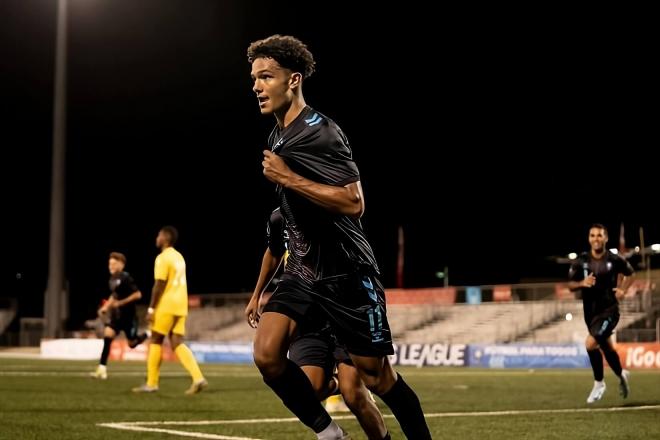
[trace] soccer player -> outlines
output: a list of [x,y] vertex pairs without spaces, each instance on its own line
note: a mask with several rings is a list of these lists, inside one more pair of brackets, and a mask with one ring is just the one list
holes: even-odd
[[165,335],[169,335],[171,347],[181,363],[192,377],[192,383],[185,394],[196,394],[208,385],[191,351],[183,342],[186,318],[188,311],[188,299],[185,261],[182,255],[173,247],[178,238],[178,231],[172,226],[165,226],[159,231],[156,241],[156,245],[161,251],[155,261],[154,277],[155,281],[152,291],[151,301],[148,310],[147,319],[151,324],[151,337],[147,361],[147,383],[132,390],[136,392],[153,392],[158,391],[162,346]]
[[582,253],[572,264],[569,270],[569,289],[574,290],[581,289],[585,322],[589,333],[585,343],[594,375],[595,383],[587,399],[587,403],[592,403],[601,399],[606,389],[604,380],[603,359],[604,355],[613,372],[619,377],[620,382],[619,387],[621,395],[626,398],[630,392],[629,381],[629,371],[622,369],[619,357],[613,346],[611,336],[620,318],[618,303],[632,283],[634,274],[632,266],[622,257],[607,250],[608,230],[601,224],[593,224],[589,230],[588,240],[591,248],[589,252]]
[[274,115],[277,123],[269,138],[269,149],[264,151],[263,172],[266,178],[276,184],[281,210],[289,231],[289,258],[284,272],[260,319],[254,343],[254,358],[265,382],[292,412],[322,440],[346,438],[344,432],[331,418],[318,401],[308,379],[299,367],[285,356],[296,327],[317,313],[330,321],[334,334],[347,349],[364,383],[388,405],[408,438],[418,440],[431,439],[420,403],[415,393],[389,363],[387,355],[394,353],[386,313],[385,296],[379,277],[379,270],[359,219],[365,209],[359,173],[346,137],[334,121],[306,105],[302,90],[304,81],[313,73],[315,64],[312,54],[302,42],[294,37],[275,35],[251,44],[248,51],[253,87],[262,114]]
[[138,334],[138,320],[136,314],[135,303],[141,299],[142,295],[130,274],[124,270],[126,263],[126,258],[124,254],[117,252],[112,252],[109,257],[108,267],[110,274],[109,285],[110,295],[107,300],[98,311],[99,316],[105,318],[106,323],[104,329],[104,343],[99,364],[95,372],[89,374],[94,378],[107,380],[107,361],[112,342],[119,332],[123,331],[128,341],[130,348],[134,348],[146,339],[147,334]]
[[[372,397],[361,380],[346,350],[336,345],[331,330],[326,320],[320,315],[318,318],[300,325],[289,347],[289,358],[301,368],[311,383],[317,398],[321,400],[339,397],[340,406],[335,402],[334,407],[353,412],[370,440],[390,439],[381,414]],[[250,301],[244,312],[250,327],[258,328],[260,297],[279,268],[281,262],[286,263],[287,255],[286,244],[288,240],[288,234],[279,207],[272,212],[267,225],[267,233],[268,245],[265,251],[257,283]],[[337,366],[338,381],[332,376]],[[345,403],[341,399],[342,394],[345,398]],[[341,395],[335,395],[339,391]]]

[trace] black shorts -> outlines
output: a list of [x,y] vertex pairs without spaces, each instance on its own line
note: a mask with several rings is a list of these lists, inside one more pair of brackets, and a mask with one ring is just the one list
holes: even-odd
[[352,361],[346,349],[342,345],[338,344],[330,326],[327,322],[319,321],[298,326],[298,334],[291,343],[289,349],[289,358],[300,367],[308,365],[320,367],[325,370],[326,378],[333,374],[336,364],[341,363],[346,363],[352,366]]
[[590,335],[596,339],[605,338],[611,336],[619,320],[620,316],[618,310],[609,310],[596,315],[590,318],[585,319]]
[[331,277],[309,284],[292,275],[286,274],[282,276],[278,285],[270,300],[264,308],[264,312],[277,312],[288,316],[293,319],[300,325],[305,325],[319,320],[328,321],[339,344],[345,346],[348,352],[357,355],[379,357],[394,354],[390,329],[386,314],[386,306],[384,290],[377,277],[354,273]]
[[128,315],[123,315],[119,317],[112,319],[107,326],[113,329],[117,334],[123,331],[125,335],[128,340],[133,340],[137,339],[138,335],[138,320],[136,314],[130,314]]

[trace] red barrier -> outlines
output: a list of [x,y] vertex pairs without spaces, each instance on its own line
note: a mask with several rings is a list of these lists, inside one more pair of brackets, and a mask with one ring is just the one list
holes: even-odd
[[387,304],[435,304],[450,305],[455,303],[456,299],[456,287],[448,287],[446,288],[431,288],[409,289],[386,289],[386,298]]

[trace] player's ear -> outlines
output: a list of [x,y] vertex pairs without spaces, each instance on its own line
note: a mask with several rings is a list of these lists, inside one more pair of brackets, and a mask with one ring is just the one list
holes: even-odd
[[297,72],[293,72],[295,73],[292,73],[289,81],[289,85],[291,89],[294,89],[300,86],[302,81],[302,74]]

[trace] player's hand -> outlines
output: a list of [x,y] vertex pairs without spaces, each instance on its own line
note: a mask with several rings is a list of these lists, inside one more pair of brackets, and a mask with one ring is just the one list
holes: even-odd
[[596,278],[593,273],[592,271],[582,282],[582,286],[585,287],[593,287],[596,283]]
[[151,324],[153,324],[154,320],[154,312],[152,311],[148,311],[146,317],[147,322]]
[[252,297],[247,305],[244,313],[248,323],[252,328],[257,328],[257,324],[259,320],[259,315],[257,310],[258,306],[258,298]]
[[264,158],[262,162],[264,176],[272,182],[285,187],[292,173],[290,169],[281,157],[274,153],[268,150],[263,150]]
[[616,299],[618,300],[624,297],[626,292],[622,289],[618,287],[617,287],[613,289],[615,294]]

